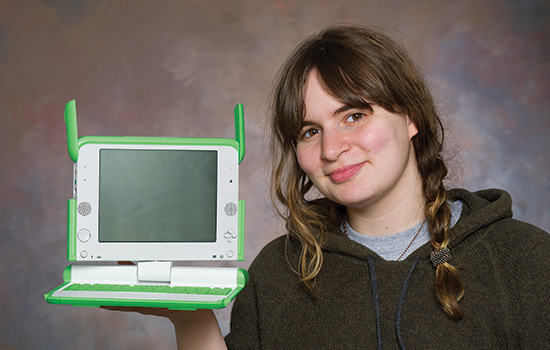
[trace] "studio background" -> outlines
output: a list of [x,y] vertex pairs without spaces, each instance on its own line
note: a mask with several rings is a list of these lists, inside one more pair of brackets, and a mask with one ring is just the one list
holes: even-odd
[[[240,169],[240,197],[246,200],[246,261],[229,265],[247,267],[261,248],[285,230],[271,208],[268,193],[269,134],[266,119],[271,82],[282,62],[301,39],[330,23],[375,24],[393,29],[426,74],[449,127],[452,184],[474,190],[498,186],[512,193],[515,217],[550,231],[550,161],[547,153],[550,148],[550,3],[546,1],[430,1],[366,0],[316,1],[136,0],[132,1],[0,0],[0,349],[174,349],[175,338],[171,323],[163,319],[135,314],[46,304],[42,295],[61,283],[66,261],[66,202],[72,195],[72,161],[68,158],[63,110],[66,102],[76,97],[80,135],[234,137],[233,108],[237,102],[244,103],[247,153]],[[230,307],[217,313],[223,332],[228,333]]]

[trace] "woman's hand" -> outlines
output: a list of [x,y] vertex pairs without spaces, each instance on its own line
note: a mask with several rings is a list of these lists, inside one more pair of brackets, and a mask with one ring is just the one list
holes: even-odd
[[106,306],[102,309],[127,312],[135,312],[147,315],[151,315],[168,318],[174,325],[178,350],[191,349],[227,349],[216,318],[212,310],[203,309],[194,311],[170,310],[165,308],[127,307]]
[[[227,349],[224,339],[215,316],[212,310],[202,309],[194,311],[172,310],[166,308],[144,307],[128,307],[104,306],[103,309],[126,312],[135,312],[146,315],[151,315],[168,318],[174,325],[178,350],[186,350],[203,349],[208,350]],[[134,265],[132,262],[124,261],[119,261],[118,265]]]

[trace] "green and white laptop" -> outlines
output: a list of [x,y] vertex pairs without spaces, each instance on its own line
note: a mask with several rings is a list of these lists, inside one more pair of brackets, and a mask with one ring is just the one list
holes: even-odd
[[[239,103],[235,109],[236,139],[213,138],[130,137],[77,136],[76,101],[72,100],[65,107],[69,154],[74,163],[73,197],[68,202],[68,260],[79,263],[68,266],[63,273],[64,284],[44,295],[47,303],[80,306],[139,306],[189,310],[223,308],[237,295],[248,281],[246,269],[225,267],[227,261],[244,259],[244,201],[238,199],[238,170],[245,153],[243,107]],[[172,263],[179,261],[210,261],[211,267],[181,266]],[[114,265],[113,261],[133,261],[135,265]]]

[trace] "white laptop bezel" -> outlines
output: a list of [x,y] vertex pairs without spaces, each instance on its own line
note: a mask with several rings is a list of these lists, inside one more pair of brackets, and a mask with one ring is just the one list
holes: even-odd
[[[78,206],[82,203],[89,203],[91,209],[89,215],[76,214],[76,261],[149,261],[153,260],[166,261],[224,260],[237,260],[238,254],[238,214],[227,215],[224,209],[228,204],[236,208],[238,201],[238,181],[239,155],[235,148],[223,145],[167,145],[149,144],[86,144],[80,148],[78,161],[75,165],[75,198]],[[216,242],[100,242],[98,233],[99,227],[99,179],[100,153],[101,149],[160,150],[175,150],[216,151],[218,155],[217,170],[217,207]]]

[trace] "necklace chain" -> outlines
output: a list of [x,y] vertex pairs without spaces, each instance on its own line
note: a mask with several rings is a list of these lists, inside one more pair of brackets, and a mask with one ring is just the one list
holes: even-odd
[[[416,239],[424,226],[426,221],[426,219],[424,219],[421,224],[419,228],[407,246],[396,260],[396,261],[400,261]],[[349,237],[349,233],[348,232],[347,227],[350,223],[346,219],[343,225],[343,230],[345,234]]]

